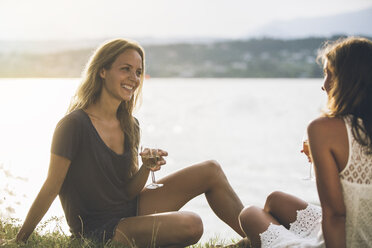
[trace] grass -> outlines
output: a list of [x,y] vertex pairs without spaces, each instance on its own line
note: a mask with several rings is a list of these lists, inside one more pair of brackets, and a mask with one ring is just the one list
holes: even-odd
[[[71,239],[69,235],[64,233],[60,227],[61,219],[56,217],[52,217],[52,218],[38,225],[37,229],[35,230],[29,238],[26,244],[9,244],[4,247],[11,248],[19,247],[30,248],[41,248],[39,247],[52,248],[114,248],[125,247],[111,244],[103,244],[95,243],[87,239],[83,239],[79,240],[75,239]],[[18,232],[20,228],[21,224],[20,220],[16,219],[8,219],[4,221],[0,219],[0,239],[10,240],[14,238]],[[192,246],[189,246],[189,248],[210,248],[217,244],[222,245],[226,244],[226,242],[220,238],[216,237],[202,244],[200,242]],[[229,240],[229,243],[234,242],[234,240]],[[50,230],[50,226],[55,227]],[[44,231],[49,230],[51,231]]]

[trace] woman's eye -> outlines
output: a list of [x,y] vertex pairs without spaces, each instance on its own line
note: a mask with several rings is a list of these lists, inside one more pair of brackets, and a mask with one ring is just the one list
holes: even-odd
[[129,67],[122,67],[121,70],[125,71],[129,71],[130,70]]
[[137,71],[136,73],[139,78],[142,74],[142,71]]

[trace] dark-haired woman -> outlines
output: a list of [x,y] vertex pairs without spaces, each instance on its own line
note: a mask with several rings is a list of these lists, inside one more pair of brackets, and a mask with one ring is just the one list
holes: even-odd
[[320,56],[324,66],[324,84],[323,89],[328,93],[328,112],[323,116],[311,122],[307,128],[311,155],[315,169],[317,186],[321,207],[306,203],[300,199],[282,192],[275,192],[268,196],[263,210],[253,206],[244,209],[239,216],[242,228],[254,247],[325,247],[329,248],[358,247],[372,247],[372,104],[372,41],[362,38],[355,38],[351,37],[326,45]]

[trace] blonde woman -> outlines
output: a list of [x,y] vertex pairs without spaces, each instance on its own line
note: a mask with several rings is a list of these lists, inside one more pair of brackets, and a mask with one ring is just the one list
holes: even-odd
[[241,226],[254,247],[325,247],[329,248],[358,247],[371,247],[372,241],[372,105],[372,42],[366,39],[350,37],[327,45],[320,56],[324,66],[324,84],[323,89],[328,93],[328,104],[329,112],[310,123],[307,129],[308,133],[311,157],[315,168],[317,186],[321,207],[315,206],[291,195],[281,192],[274,192],[268,197],[263,210],[253,206],[244,209],[240,215]]
[[207,161],[185,168],[158,181],[165,186],[155,190],[144,189],[150,170],[159,170],[165,163],[166,151],[159,150],[161,158],[155,169],[138,162],[138,147],[140,140],[139,124],[132,114],[141,92],[145,70],[145,58],[143,49],[135,42],[122,39],[115,39],[104,44],[96,50],[86,67],[85,75],[65,117],[58,123],[53,137],[48,175],[27,216],[15,240],[19,242],[26,241],[58,195],[61,201],[67,222],[74,236],[92,239],[102,244],[111,241],[139,247],[147,247],[155,240],[156,246],[169,247],[182,247],[197,243],[204,231],[201,219],[195,212],[177,211],[196,195],[205,194],[209,204],[218,217],[225,222],[238,233],[243,236],[238,220],[238,216],[243,207],[241,202],[231,187],[218,163],[214,161]]

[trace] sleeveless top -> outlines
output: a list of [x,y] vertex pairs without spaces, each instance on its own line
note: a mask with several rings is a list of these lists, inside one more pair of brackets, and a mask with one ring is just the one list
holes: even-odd
[[355,139],[353,136],[351,126],[351,117],[349,116],[344,118],[347,130],[349,145],[349,155],[348,162],[343,171],[339,174],[343,192],[345,207],[346,205],[346,239],[347,247],[367,247],[372,245],[372,155],[366,153],[366,148],[361,146]]

